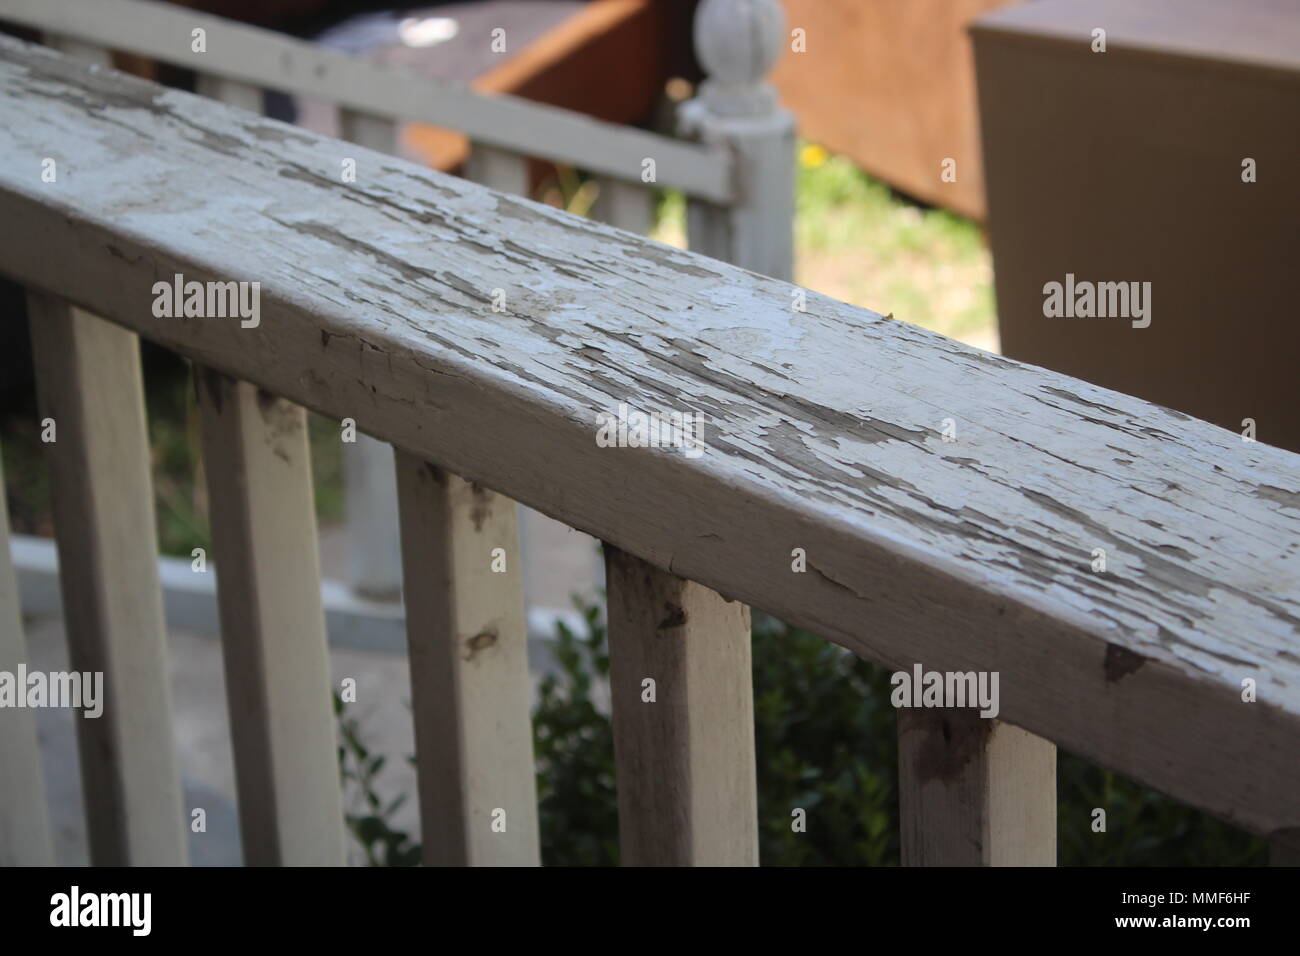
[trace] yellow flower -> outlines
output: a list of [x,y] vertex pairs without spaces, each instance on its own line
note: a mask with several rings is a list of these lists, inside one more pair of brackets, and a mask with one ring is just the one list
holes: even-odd
[[817,145],[809,144],[803,147],[800,152],[800,162],[803,167],[808,168],[815,168],[820,166],[825,163],[829,156],[825,149]]

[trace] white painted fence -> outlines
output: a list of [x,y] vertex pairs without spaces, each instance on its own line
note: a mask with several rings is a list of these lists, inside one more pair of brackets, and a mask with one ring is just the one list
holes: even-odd
[[[42,404],[61,429],[49,452],[72,658],[104,669],[110,691],[101,722],[80,721],[94,863],[181,862],[183,819],[174,767],[136,335],[188,356],[200,369],[204,457],[216,484],[211,511],[246,860],[269,863],[343,862],[341,827],[302,409],[345,418],[400,449],[398,470],[408,631],[424,843],[427,863],[535,863],[538,855],[515,500],[607,542],[613,711],[623,859],[629,863],[757,863],[748,605],[759,608],[893,668],[999,674],[998,718],[952,709],[904,713],[898,723],[905,863],[1054,863],[1056,744],[1280,842],[1300,826],[1300,457],[1115,392],[995,356],[810,292],[801,311],[790,284],[199,98],[76,62],[40,47],[0,42],[0,273],[30,289]],[[0,858],[45,861],[31,724],[0,717]],[[154,317],[152,288],[180,272],[191,281],[260,281],[262,320]],[[703,450],[604,446],[597,421],[620,407],[706,415]],[[0,662],[22,659],[10,581],[0,580]],[[743,242],[745,225],[732,217],[717,241]],[[344,156],[358,158],[356,183],[337,176]],[[41,181],[42,158],[56,157],[58,184]],[[508,310],[494,313],[492,289],[504,289]]]
[[[793,123],[762,82],[784,42],[780,8],[774,0],[709,0],[701,7],[697,35],[700,56],[713,78],[704,96],[685,110],[683,127],[695,141],[668,138],[508,96],[492,96],[229,20],[149,0],[0,0],[0,20],[45,31],[54,46],[77,57],[107,64],[110,48],[198,71],[198,92],[249,111],[262,112],[262,87],[334,102],[339,107],[341,138],[383,152],[396,153],[398,122],[424,122],[466,133],[474,143],[466,175],[497,190],[525,194],[528,156],[574,164],[602,175],[598,218],[643,235],[652,223],[653,187],[678,188],[690,196],[690,236],[693,249],[775,277],[790,278],[792,269]],[[399,599],[401,571],[397,543],[397,507],[391,448],[362,432],[345,450],[347,575],[355,593],[328,607],[332,620],[352,620],[371,607],[376,611],[371,633],[354,627],[342,633],[372,646],[386,646],[387,603]],[[595,543],[583,535],[568,535],[535,510],[520,514],[526,552],[537,567],[549,558],[573,568],[567,577],[596,585]],[[533,633],[548,634],[565,609],[536,602],[530,613]],[[643,180],[645,159],[655,160],[655,181],[649,188]],[[203,51],[195,51],[194,31],[203,31]],[[193,629],[204,619],[198,616],[183,622]]]

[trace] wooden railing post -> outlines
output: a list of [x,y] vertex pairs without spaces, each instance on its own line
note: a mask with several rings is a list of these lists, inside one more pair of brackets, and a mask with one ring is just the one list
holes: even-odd
[[688,202],[688,236],[690,249],[778,279],[791,280],[793,271],[794,161],[794,116],[780,107],[774,90],[763,81],[786,45],[784,17],[778,0],[703,0],[696,9],[694,24],[694,49],[708,76],[696,98],[682,105],[679,121],[682,134],[710,145],[722,144],[729,148],[734,165],[732,172],[736,199],[726,207],[693,198]]
[[1056,749],[1053,743],[997,719],[980,717],[976,709],[924,709],[907,707],[898,709],[900,812],[903,865],[916,866],[1054,866],[1056,862]]
[[210,514],[244,857],[246,865],[342,865],[345,861],[344,823],[323,609],[306,418],[304,408],[206,368],[195,368]]
[[617,771],[621,862],[625,865],[758,865],[757,818],[749,608],[696,583],[682,580],[607,544],[606,555],[612,710]]
[[431,865],[536,865],[539,861],[536,785],[532,743],[527,643],[515,503],[398,449],[396,453],[407,622],[424,863]]
[[147,429],[137,335],[60,301],[29,292],[28,307],[41,413],[54,429],[47,447],[60,568],[60,580],[72,670],[102,674],[103,713],[97,717],[76,716],[91,860],[94,865],[181,865],[187,859],[181,793],[174,756],[169,681]]
[[[0,711],[0,866],[48,866],[54,863],[45,788],[34,712],[27,708],[7,708]],[[18,665],[28,661],[22,627],[18,589],[10,553],[9,531],[3,473],[0,468],[0,672],[17,673]]]

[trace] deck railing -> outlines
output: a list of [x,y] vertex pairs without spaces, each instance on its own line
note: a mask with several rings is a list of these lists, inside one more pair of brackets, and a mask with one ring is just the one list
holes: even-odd
[[[529,156],[566,163],[597,173],[599,196],[592,215],[623,229],[644,234],[651,226],[654,188],[678,188],[687,195],[690,248],[777,278],[792,277],[793,121],[761,83],[779,55],[783,32],[777,0],[707,0],[699,7],[694,40],[711,77],[707,94],[683,107],[680,126],[689,139],[678,139],[595,120],[573,112],[508,96],[491,95],[229,20],[151,0],[0,0],[0,20],[42,31],[51,45],[84,60],[108,65],[112,49],[197,71],[197,92],[256,113],[262,112],[262,89],[280,90],[336,105],[340,138],[386,153],[397,152],[399,123],[418,122],[457,130],[472,139],[465,175],[496,190],[527,194]],[[392,450],[362,431],[345,450],[348,580],[363,599],[393,601],[400,591],[400,558],[394,545],[397,523]],[[329,608],[332,618],[362,616],[377,635],[391,609],[350,599]],[[579,569],[588,563],[584,538],[567,544]],[[521,518],[535,537],[540,530],[539,516],[526,509]]]
[[[0,274],[27,286],[42,413],[58,425],[49,456],[72,666],[106,674],[104,716],[78,720],[93,863],[182,863],[185,813],[175,772],[137,334],[190,358],[198,384],[245,859],[248,863],[343,863],[345,853],[303,408],[356,424],[395,446],[424,854],[427,863],[537,863],[538,845],[515,501],[606,541],[611,679],[622,858],[629,864],[757,863],[748,606],[759,608],[897,670],[998,676],[996,717],[957,707],[899,709],[902,844],[905,863],[1055,863],[1057,744],[1279,842],[1300,826],[1300,457],[1127,396],[989,354],[777,280],[273,121],[6,39],[0,43]],[[0,859],[43,863],[51,855],[30,711],[0,711]],[[703,433],[669,433],[683,447],[643,447],[635,414],[704,415]],[[208,283],[259,282],[257,322],[209,308]],[[24,660],[12,584],[0,566],[0,670]],[[356,159],[354,183],[338,175],[344,159]]]

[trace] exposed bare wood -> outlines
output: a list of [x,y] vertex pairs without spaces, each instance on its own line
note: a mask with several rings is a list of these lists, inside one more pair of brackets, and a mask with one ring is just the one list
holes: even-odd
[[331,696],[305,411],[299,407],[205,368],[196,370],[213,543],[244,858],[247,865],[340,865],[345,862],[344,825]]
[[[0,710],[0,866],[51,866],[54,862],[41,758],[38,744],[35,711],[24,707],[8,706]],[[18,589],[10,553],[10,539],[3,476],[0,472],[0,671],[14,676],[28,660],[23,632]],[[22,686],[14,689],[25,697],[28,688]]]
[[667,573],[613,547],[606,546],[612,703],[619,811],[621,862],[625,865],[758,865],[758,844],[749,609],[702,586]]
[[[792,309],[792,286],[372,153],[378,172],[348,185],[336,180],[339,143],[116,74],[93,74],[47,51],[0,40],[0,152],[15,159],[0,171],[0,272],[31,286],[54,290],[174,349],[336,418],[353,412],[370,433],[730,598],[743,600],[890,666],[1001,673],[1001,719],[1264,834],[1300,825],[1300,634],[1300,457],[1115,392],[972,349],[902,322],[809,293],[805,312]],[[156,319],[148,309],[153,282],[186,278],[261,281],[262,323],[249,331],[233,319]],[[657,448],[599,447],[595,419],[619,405],[707,414],[701,458]],[[69,141],[72,173],[53,190],[34,171],[52,141]],[[493,313],[491,289],[506,289],[509,310]],[[792,571],[792,549],[806,549],[807,572]],[[1106,551],[1106,571],[1092,571],[1095,549]],[[1256,682],[1256,700],[1242,700],[1246,679]]]
[[980,717],[977,710],[899,708],[898,715],[901,840],[904,866],[1054,866],[1056,862],[1056,749],[1053,744],[1001,721]]
[[102,715],[88,718],[79,710],[76,719],[91,861],[96,865],[183,865],[186,855],[180,785],[174,760],[167,651],[157,567],[158,550],[137,335],[47,296],[29,293],[28,305],[41,415],[53,421],[53,441],[46,443],[71,669],[102,674]]
[[537,865],[539,852],[525,621],[515,502],[439,470],[417,456],[397,452],[404,581],[419,780],[424,863],[432,865]]
[[[727,152],[601,121],[562,109],[506,95],[488,96],[463,87],[219,17],[150,0],[5,0],[0,19],[152,58],[210,75],[326,100],[356,111],[460,130],[474,141],[554,161],[572,163],[616,178],[638,176],[643,157],[657,158],[660,182],[716,202],[727,202],[733,193]],[[206,30],[204,53],[193,51],[192,30]]]

